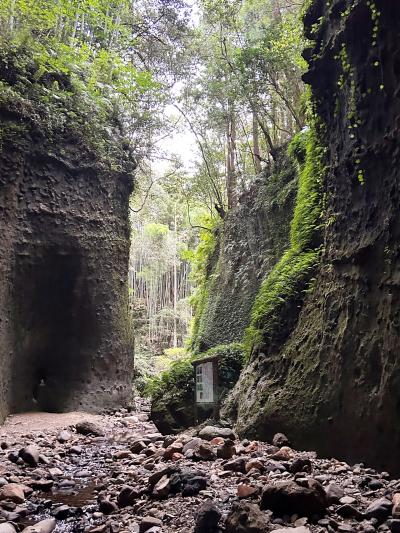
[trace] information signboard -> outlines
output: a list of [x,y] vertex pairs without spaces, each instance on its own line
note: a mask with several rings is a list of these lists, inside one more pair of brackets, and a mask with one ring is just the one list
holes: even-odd
[[214,403],[214,374],[213,363],[210,361],[196,365],[196,403]]

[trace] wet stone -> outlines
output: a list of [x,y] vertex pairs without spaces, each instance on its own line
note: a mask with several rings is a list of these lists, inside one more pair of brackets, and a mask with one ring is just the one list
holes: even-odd
[[62,505],[55,508],[52,513],[55,518],[59,520],[65,519],[71,515],[71,508],[67,505]]

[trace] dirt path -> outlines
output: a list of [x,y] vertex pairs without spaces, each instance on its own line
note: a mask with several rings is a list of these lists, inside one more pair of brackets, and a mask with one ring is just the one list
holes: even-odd
[[0,428],[0,439],[6,439],[13,435],[17,436],[29,433],[33,434],[48,431],[55,431],[69,426],[73,426],[78,423],[84,420],[88,420],[97,423],[102,423],[103,419],[102,415],[97,415],[81,412],[57,413],[29,412],[9,416]]

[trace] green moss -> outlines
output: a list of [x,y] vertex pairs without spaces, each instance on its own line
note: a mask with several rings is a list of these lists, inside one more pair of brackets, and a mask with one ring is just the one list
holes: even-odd
[[255,301],[252,312],[250,325],[246,331],[244,341],[246,356],[249,358],[255,346],[270,341],[277,335],[282,335],[290,322],[288,314],[296,314],[319,260],[320,250],[322,195],[323,158],[324,150],[319,144],[315,125],[309,131],[304,131],[295,136],[288,149],[288,153],[296,159],[299,169],[299,183],[295,209],[291,225],[290,240],[290,246],[277,264],[263,283]]
[[197,341],[199,337],[202,326],[202,318],[209,298],[210,288],[213,282],[213,277],[211,273],[213,269],[213,259],[218,251],[217,249],[218,239],[217,234],[220,238],[221,227],[215,219],[210,219],[206,222],[210,229],[201,231],[198,244],[195,250],[185,255],[185,259],[190,261],[191,265],[191,278],[197,288],[191,298],[191,303],[194,310],[194,318],[192,323],[190,347],[194,352],[198,351]]
[[218,356],[218,370],[219,398],[224,398],[229,390],[232,389],[239,377],[244,361],[243,345],[236,343],[226,345],[220,345],[196,356],[191,355],[172,363],[169,369],[165,371],[159,376],[152,378],[148,381],[144,391],[145,395],[151,398],[153,412],[162,413],[168,420],[168,424],[174,427],[189,425],[194,422],[194,398],[195,390],[194,369],[192,364],[193,360],[209,357]]
[[[303,136],[305,159],[298,159],[299,173],[299,182],[296,203],[293,217],[291,225],[290,242],[290,247],[292,251],[298,252],[316,247],[319,243],[320,239],[321,219],[321,196],[323,172],[322,158],[324,152],[324,148],[320,146],[317,137],[315,127],[305,132],[299,133],[298,136]],[[294,153],[289,146],[289,153]]]
[[[55,147],[71,145],[73,151],[73,145],[79,145],[83,160],[85,154],[94,161],[99,170],[133,173],[136,164],[129,148],[129,141],[123,137],[120,121],[120,114],[114,103],[104,98],[96,98],[88,91],[84,76],[80,77],[61,71],[43,71],[39,62],[32,54],[31,41],[10,42],[0,39],[0,108],[5,116],[0,133],[0,143],[14,142],[16,134],[15,125],[19,122],[23,125],[24,131],[18,131],[26,137],[30,135],[36,139],[41,138],[49,147],[49,154]],[[60,151],[55,155],[68,160],[69,153]]]
[[249,356],[253,347],[273,337],[275,332],[280,328],[284,328],[287,319],[285,311],[290,312],[292,306],[306,288],[308,282],[315,270],[319,257],[319,251],[311,250],[303,252],[296,252],[290,248],[284,255],[263,284],[258,294],[253,308],[251,324],[245,334],[245,342],[246,352]]
[[[286,147],[281,147],[277,152],[273,172],[265,172],[252,191],[251,202],[244,203],[236,210],[230,212],[216,234],[216,245],[211,255],[203,282],[197,293],[197,305],[191,339],[191,349],[196,353],[201,352],[215,345],[242,341],[244,332],[250,321],[251,310],[263,276],[277,263],[288,246],[289,240],[289,230],[297,187],[296,159],[288,157]],[[253,243],[262,237],[259,247],[256,250]],[[253,269],[255,264],[260,265],[261,274]],[[265,232],[264,239],[262,226]]]
[[166,404],[170,401],[176,402],[185,401],[193,398],[194,390],[194,375],[192,363],[194,357],[187,357],[172,363],[169,369],[161,373],[161,375],[149,379],[144,390],[145,395],[152,398],[153,402],[161,400]]

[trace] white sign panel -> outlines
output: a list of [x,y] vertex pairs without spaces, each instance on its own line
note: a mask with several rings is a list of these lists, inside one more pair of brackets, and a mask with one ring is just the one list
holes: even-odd
[[196,403],[214,403],[214,394],[213,371],[213,362],[206,362],[196,366]]

